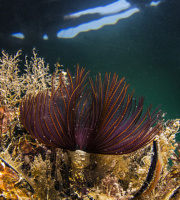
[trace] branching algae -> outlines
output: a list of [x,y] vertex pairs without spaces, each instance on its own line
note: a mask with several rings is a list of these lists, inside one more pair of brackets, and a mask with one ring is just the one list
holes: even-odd
[[[34,49],[33,56],[30,61],[25,57],[24,73],[20,72],[19,65],[21,54],[20,50],[13,56],[3,52],[0,61],[0,159],[0,199],[86,199],[110,199],[114,200],[127,199],[177,199],[179,194],[180,174],[179,148],[174,136],[178,131],[180,125],[178,120],[171,120],[164,122],[161,118],[161,113],[158,108],[151,112],[151,105],[144,114],[142,112],[144,100],[141,96],[138,100],[133,99],[133,94],[127,94],[128,86],[124,79],[119,79],[117,75],[106,74],[104,78],[99,75],[93,81],[89,76],[89,72],[77,66],[74,78],[69,70],[65,71],[59,69],[57,64],[53,76],[49,74],[49,66],[45,64],[44,60],[38,57]],[[172,166],[169,165],[169,159],[172,159]],[[178,154],[174,154],[177,147]]]

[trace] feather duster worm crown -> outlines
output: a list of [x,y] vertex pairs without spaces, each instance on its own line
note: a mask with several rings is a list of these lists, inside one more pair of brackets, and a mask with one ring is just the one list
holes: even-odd
[[27,131],[35,138],[41,142],[51,146],[71,150],[82,150],[89,153],[108,154],[125,154],[130,153],[146,145],[152,141],[157,133],[161,132],[161,123],[156,123],[161,115],[157,108],[150,115],[150,109],[149,107],[145,113],[142,113],[144,97],[140,97],[138,102],[133,98],[133,94],[127,94],[128,85],[125,82],[123,78],[119,81],[116,73],[111,78],[111,75],[107,73],[104,78],[104,80],[101,79],[101,75],[99,74],[94,82],[92,79],[88,78],[89,72],[85,73],[85,69],[77,67],[74,79],[67,69],[68,85],[64,82],[61,74],[58,87],[52,87],[51,94],[47,91],[41,91],[35,95],[29,95],[22,100],[20,107],[20,118]]

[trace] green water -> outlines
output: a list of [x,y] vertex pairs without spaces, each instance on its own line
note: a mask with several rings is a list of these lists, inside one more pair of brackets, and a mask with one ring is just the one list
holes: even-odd
[[179,79],[180,75],[180,17],[178,6],[178,1],[167,1],[155,7],[145,8],[139,12],[128,18],[120,20],[117,24],[104,27],[98,30],[81,33],[74,38],[70,39],[57,39],[44,41],[42,40],[38,40],[32,44],[30,41],[24,41],[6,46],[4,40],[2,47],[9,52],[13,52],[21,48],[25,54],[30,56],[32,52],[31,50],[34,46],[38,51],[39,56],[44,57],[46,62],[50,63],[52,72],[54,67],[53,65],[59,59],[64,68],[70,68],[72,71],[77,63],[91,71],[91,75],[93,76],[99,72],[103,75],[105,72],[118,73],[120,77],[126,77],[127,84],[130,84],[130,90],[135,89],[135,95],[145,97],[145,108],[152,103],[154,107],[161,105],[162,111],[166,113],[166,119],[171,119],[180,118],[180,83]]

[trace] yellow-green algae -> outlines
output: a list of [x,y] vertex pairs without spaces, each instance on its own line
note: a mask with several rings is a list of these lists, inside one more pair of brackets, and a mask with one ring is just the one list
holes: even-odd
[[[0,184],[0,199],[40,199],[44,200],[69,199],[109,199],[122,199],[131,199],[139,190],[145,181],[150,168],[152,153],[152,144],[133,153],[126,155],[106,155],[88,154],[80,152],[71,152],[60,149],[53,149],[42,144],[32,138],[25,131],[19,121],[19,115],[18,104],[22,97],[27,94],[48,88],[51,84],[52,75],[49,74],[49,66],[45,64],[44,59],[38,57],[34,49],[33,56],[29,62],[27,58],[25,60],[25,73],[20,74],[19,65],[21,54],[19,50],[15,56],[3,52],[0,61],[0,138],[1,145],[0,150],[1,163],[0,168],[0,175],[1,179]],[[175,136],[178,132],[180,121],[177,119],[163,122],[164,128],[163,132],[156,139],[158,146],[158,158],[159,166],[156,170],[147,190],[136,199],[150,199],[154,200],[163,199],[178,199],[178,192],[173,196],[180,183],[179,172],[180,166],[174,153],[177,146]],[[22,183],[12,185],[12,175],[15,182],[22,179],[33,188],[33,190],[23,187]],[[65,83],[67,81],[66,72],[59,70],[57,64],[53,80],[55,83],[59,73],[63,73]],[[172,166],[169,166],[168,159],[174,159]]]

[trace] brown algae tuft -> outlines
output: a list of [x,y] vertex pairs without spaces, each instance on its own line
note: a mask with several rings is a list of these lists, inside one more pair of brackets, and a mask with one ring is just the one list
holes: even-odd
[[[163,199],[175,199],[179,198],[180,170],[179,146],[175,139],[180,126],[180,120],[158,121],[161,132],[155,135],[140,148],[131,147],[137,151],[127,150],[129,154],[115,155],[112,147],[110,149],[112,153],[105,155],[100,150],[101,143],[99,145],[98,153],[94,154],[93,150],[97,150],[90,147],[87,153],[82,149],[75,146],[75,152],[68,148],[60,148],[46,145],[36,138],[32,138],[22,125],[19,118],[19,105],[22,100],[32,93],[35,95],[48,89],[47,95],[49,95],[58,89],[60,80],[64,88],[60,90],[62,101],[66,101],[67,91],[72,84],[69,78],[68,71],[60,70],[57,64],[54,75],[49,74],[49,66],[45,64],[44,59],[38,57],[34,49],[32,59],[25,58],[24,73],[21,72],[19,67],[22,54],[19,50],[15,56],[7,54],[3,51],[0,60],[0,165],[0,197],[6,199],[44,199],[85,199],[107,199],[111,200],[124,199],[150,199],[154,200]],[[96,90],[100,82],[100,77],[94,86],[90,80],[91,87]],[[99,100],[97,97],[98,93],[94,93],[95,101]],[[172,159],[172,165],[169,165],[169,159]],[[97,136],[102,140],[106,141],[106,137],[101,138]],[[174,154],[177,148],[178,154]],[[120,87],[124,86],[120,83]],[[88,104],[84,108],[88,108]],[[111,138],[111,134],[107,138]],[[149,131],[153,130],[150,127]],[[58,99],[60,94],[58,92]],[[94,145],[95,143],[89,143]]]

